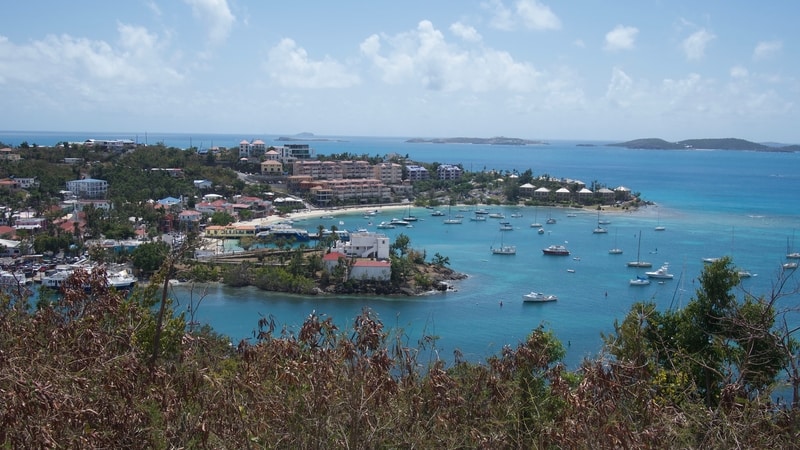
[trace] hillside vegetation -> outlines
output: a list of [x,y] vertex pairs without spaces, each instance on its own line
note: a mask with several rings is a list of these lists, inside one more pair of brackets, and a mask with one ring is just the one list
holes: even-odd
[[[227,339],[174,313],[163,282],[171,272],[169,260],[148,286],[127,297],[104,287],[103,273],[79,273],[65,287],[60,300],[29,305],[26,299],[3,295],[0,310],[0,445],[12,448],[613,448],[794,448],[798,436],[796,343],[775,319],[781,317],[773,308],[775,299],[737,298],[730,293],[739,280],[730,260],[720,260],[704,270],[695,299],[681,311],[657,311],[653,304],[637,304],[606,339],[609,351],[569,372],[560,362],[565,350],[548,329],[536,326],[527,337],[481,363],[466,362],[457,351],[449,368],[438,356],[435,336],[422,336],[415,342],[401,330],[388,330],[374,313],[366,309],[345,329],[339,329],[330,318],[312,314],[295,334],[279,330],[271,316],[254,323],[254,340],[231,345]],[[791,404],[775,404],[770,397],[781,369],[792,375],[795,398]]]

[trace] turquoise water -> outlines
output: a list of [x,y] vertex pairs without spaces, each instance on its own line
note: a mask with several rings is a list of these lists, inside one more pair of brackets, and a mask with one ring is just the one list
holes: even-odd
[[[450,361],[456,348],[474,362],[495,354],[505,345],[515,345],[540,324],[545,324],[569,347],[565,363],[574,368],[583,357],[597,354],[601,348],[601,333],[612,331],[614,321],[622,318],[635,301],[654,300],[661,308],[680,307],[694,295],[703,258],[732,255],[737,266],[758,275],[743,281],[742,287],[755,295],[767,295],[776,284],[787,248],[800,223],[797,198],[800,193],[800,154],[721,151],[649,151],[599,146],[587,147],[566,141],[531,147],[407,144],[404,138],[344,138],[339,142],[311,142],[317,153],[400,154],[417,161],[462,164],[466,170],[532,170],[534,174],[579,179],[590,185],[595,180],[610,187],[624,185],[659,205],[631,214],[608,214],[608,234],[592,234],[597,222],[597,212],[577,212],[576,217],[566,217],[566,209],[493,207],[494,212],[504,212],[516,230],[505,232],[504,243],[518,246],[515,256],[491,255],[490,246],[500,244],[499,221],[470,222],[466,211],[463,225],[444,225],[422,208],[411,211],[423,219],[410,229],[385,230],[390,237],[402,232],[410,236],[412,247],[426,251],[429,259],[437,252],[449,258],[452,268],[470,276],[456,285],[458,291],[416,298],[297,296],[211,285],[196,312],[196,319],[237,340],[252,338],[260,317],[272,315],[278,325],[294,331],[312,311],[330,316],[342,327],[347,327],[364,306],[377,311],[386,326],[402,332],[412,346],[425,334],[438,336],[436,355]],[[639,232],[642,236],[641,257],[655,266],[668,261],[676,279],[643,287],[630,287],[627,281],[638,273],[624,264],[635,259]],[[147,140],[180,147],[195,146],[235,146],[243,138],[259,137],[274,145],[281,145],[267,136],[151,134]],[[78,141],[88,138],[134,138],[132,133],[0,133],[0,141],[15,145],[23,140],[44,145],[63,140]],[[297,225],[313,230],[321,225],[350,229],[370,226],[360,215],[338,215],[332,220],[311,220]],[[533,290],[559,295],[558,303],[522,304],[522,295]],[[548,245],[566,243],[573,255],[564,258],[544,256],[540,250]],[[543,236],[528,226],[535,220],[543,223],[549,214],[558,220]],[[781,297],[779,307],[797,307],[800,297],[796,294]],[[185,287],[175,287],[175,294],[185,309],[190,296]],[[407,213],[401,210],[370,219],[375,224]],[[792,275],[785,291],[798,290],[798,275]],[[608,255],[611,247],[622,247],[623,255]],[[521,212],[523,218],[510,218],[511,212]],[[654,232],[655,225],[666,226],[666,231]]]
[[[744,281],[742,287],[757,295],[768,294],[776,283],[795,228],[800,228],[800,217],[794,203],[800,190],[800,154],[711,151],[643,151],[601,147],[577,147],[569,143],[529,149],[463,145],[412,145],[394,141],[373,143],[369,154],[381,154],[402,149],[414,160],[462,163],[466,167],[492,162],[501,170],[532,168],[534,172],[604,183],[612,187],[625,185],[658,204],[634,213],[606,213],[608,234],[592,234],[597,222],[597,212],[572,211],[576,217],[567,217],[568,209],[492,207],[492,212],[503,212],[516,230],[505,232],[504,243],[518,246],[516,256],[491,255],[490,246],[500,244],[499,221],[471,222],[467,211],[462,225],[445,225],[422,207],[410,211],[422,219],[409,229],[379,230],[392,237],[402,232],[410,237],[412,247],[425,251],[430,259],[436,252],[449,258],[452,268],[470,276],[456,285],[458,291],[416,298],[303,297],[213,286],[199,309],[199,318],[236,339],[252,337],[259,315],[274,315],[276,322],[294,330],[311,311],[332,316],[340,326],[348,326],[364,306],[376,310],[387,326],[402,330],[412,345],[425,334],[437,336],[438,355],[450,361],[456,348],[472,361],[481,361],[507,345],[515,345],[540,323],[553,330],[568,348],[566,363],[574,368],[583,357],[595,355],[601,349],[601,333],[611,332],[614,321],[622,318],[635,301],[654,300],[661,308],[680,307],[694,295],[703,258],[731,255],[738,266],[757,275]],[[626,267],[627,261],[636,259],[638,233],[642,232],[641,259],[652,262],[655,268],[668,261],[675,279],[642,287],[629,287],[628,280],[645,271]],[[339,214],[332,220],[297,221],[296,225],[313,231],[319,224],[354,230],[363,227],[373,230],[378,222],[407,214],[402,209],[371,218],[372,226],[360,214]],[[521,295],[533,290],[559,295],[559,302],[544,304],[523,304]],[[565,258],[543,256],[541,249],[551,244],[567,244],[573,255]],[[550,215],[558,221],[539,236],[529,223],[542,222]],[[795,306],[799,299],[797,295],[781,298],[781,306]],[[608,254],[611,247],[622,247],[623,255]],[[654,231],[656,224],[664,226],[666,231]],[[332,151],[357,152],[352,148]],[[524,217],[510,218],[515,211]],[[794,275],[789,285],[797,286]]]

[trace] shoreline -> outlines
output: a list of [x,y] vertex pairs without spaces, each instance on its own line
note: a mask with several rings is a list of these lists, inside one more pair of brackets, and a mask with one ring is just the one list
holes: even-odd
[[[337,214],[368,213],[373,211],[382,212],[406,210],[410,204],[391,204],[387,205],[355,206],[351,207],[310,209],[291,213],[284,215],[272,215],[267,217],[245,221],[235,222],[236,225],[269,225],[289,220],[304,220],[320,218],[327,215],[337,216]],[[648,210],[648,206],[624,208],[605,205],[599,210],[603,213],[618,215],[639,213],[643,210]],[[458,204],[453,206],[460,208],[476,206],[487,209],[491,207],[533,209],[537,206],[513,205],[476,205]],[[542,207],[597,213],[597,206],[572,207],[568,206],[544,206]],[[416,206],[410,205],[414,208],[423,208]]]

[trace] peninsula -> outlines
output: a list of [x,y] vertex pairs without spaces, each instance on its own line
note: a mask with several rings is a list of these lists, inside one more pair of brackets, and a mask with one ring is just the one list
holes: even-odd
[[671,142],[658,138],[644,138],[618,143],[607,144],[607,146],[622,147],[633,149],[676,150],[697,149],[740,150],[750,151],[773,152],[793,152],[800,151],[800,145],[776,146],[767,145],[736,138],[716,138],[694,139],[684,140],[676,142]]

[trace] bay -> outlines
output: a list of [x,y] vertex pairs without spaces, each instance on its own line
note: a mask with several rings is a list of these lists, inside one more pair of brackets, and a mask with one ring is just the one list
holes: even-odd
[[[518,246],[516,256],[491,255],[490,246],[499,244],[500,233],[498,221],[470,222],[468,211],[462,225],[444,225],[421,207],[411,212],[424,219],[410,229],[383,230],[393,239],[400,231],[411,237],[411,246],[425,251],[429,258],[438,253],[449,258],[452,268],[470,276],[456,284],[457,292],[412,298],[315,296],[305,297],[212,285],[195,311],[195,319],[236,340],[252,339],[259,318],[273,316],[278,326],[295,332],[311,312],[332,317],[339,326],[346,329],[365,306],[375,311],[386,325],[413,346],[426,335],[436,336],[435,348],[427,347],[422,359],[440,357],[451,362],[456,348],[468,359],[476,362],[498,353],[504,345],[515,345],[540,323],[552,330],[567,347],[566,365],[575,368],[584,357],[596,355],[602,347],[601,333],[612,332],[614,320],[621,320],[635,301],[651,300],[661,308],[680,308],[694,295],[704,258],[731,255],[736,265],[758,275],[744,280],[740,294],[768,295],[783,274],[790,278],[784,293],[798,290],[798,275],[781,273],[781,265],[800,223],[800,213],[795,206],[800,189],[800,154],[712,150],[636,150],[605,146],[603,142],[551,141],[547,145],[522,147],[456,144],[410,144],[402,137],[341,137],[329,140],[308,142],[319,154],[344,153],[378,155],[397,153],[416,161],[460,164],[467,170],[524,171],[580,180],[590,185],[594,180],[611,188],[624,185],[656,204],[633,213],[606,214],[608,234],[592,234],[598,213],[578,211],[568,218],[566,209],[493,207],[515,225],[514,231],[505,232],[504,243]],[[160,140],[169,146],[236,146],[240,140],[259,138],[274,146],[284,143],[269,135],[151,134],[147,138],[150,144]],[[60,141],[143,137],[143,133],[58,133],[0,132],[0,140],[10,145],[25,141],[48,146]],[[639,232],[642,237],[641,256],[657,267],[667,261],[676,278],[644,287],[630,287],[627,281],[638,273],[624,264],[635,258]],[[373,218],[373,226],[359,214],[337,215],[332,221],[310,220],[297,225],[313,230],[320,224],[348,229],[373,228],[376,223],[407,213],[403,210]],[[560,300],[546,304],[523,304],[521,295],[533,290],[556,294]],[[563,258],[544,256],[540,250],[548,245],[566,243],[573,255]],[[173,291],[183,309],[198,292],[180,284]],[[536,216],[541,223],[549,214],[558,220],[542,236],[529,226]],[[800,298],[794,293],[781,297],[779,307],[796,307]],[[624,249],[623,255],[608,255],[608,249],[617,246]],[[654,231],[656,224],[667,228],[663,231]],[[522,214],[522,218],[510,218],[512,213]]]

